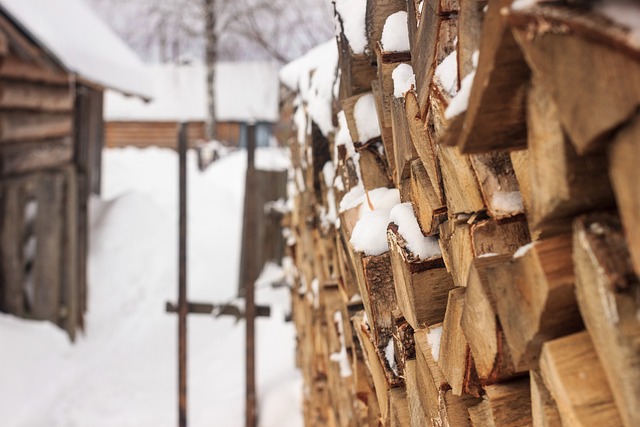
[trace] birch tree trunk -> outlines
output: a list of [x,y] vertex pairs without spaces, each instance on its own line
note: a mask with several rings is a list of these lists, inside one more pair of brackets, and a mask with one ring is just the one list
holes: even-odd
[[217,59],[217,41],[218,37],[215,28],[216,21],[215,8],[215,0],[204,0],[205,18],[206,57],[207,75],[207,116],[205,133],[207,140],[213,140],[216,136],[216,116],[215,93],[215,66]]

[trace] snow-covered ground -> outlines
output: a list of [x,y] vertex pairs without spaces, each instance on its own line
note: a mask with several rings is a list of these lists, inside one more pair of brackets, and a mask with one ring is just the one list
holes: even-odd
[[[165,301],[175,301],[177,294],[177,155],[169,150],[128,148],[105,151],[103,197],[91,201],[91,239],[89,259],[89,307],[86,332],[72,346],[64,333],[48,323],[21,320],[0,314],[0,425],[7,427],[156,427],[176,425],[177,355],[177,317],[164,312]],[[194,155],[189,152],[189,298],[195,301],[224,303],[236,296],[246,153],[240,151],[216,162],[204,173],[198,172]],[[192,314],[188,319],[189,337],[189,426],[244,426],[244,323],[232,319]],[[302,426],[300,402],[302,388],[300,376],[294,367],[294,331],[292,325],[283,323],[290,297],[286,288],[273,289],[266,283],[259,283],[256,298],[259,303],[271,303],[272,318],[257,320],[257,368],[261,426]],[[257,166],[281,168],[286,165],[286,155],[275,149],[262,149],[257,154]],[[274,268],[268,273],[272,278],[281,275],[281,270]]]

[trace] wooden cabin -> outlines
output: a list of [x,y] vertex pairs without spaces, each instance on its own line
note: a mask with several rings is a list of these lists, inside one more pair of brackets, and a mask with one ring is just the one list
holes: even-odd
[[[107,91],[105,109],[107,147],[135,146],[140,147],[154,146],[172,148],[176,146],[177,125],[183,120],[189,123],[188,134],[190,145],[194,145],[196,141],[205,139],[205,123],[207,115],[206,80],[206,67],[200,63],[185,64],[161,64],[150,66],[151,71],[150,78],[154,86],[154,99],[147,103],[139,99],[128,97],[114,91]],[[248,61],[244,62],[221,62],[216,65],[216,139],[230,146],[246,147],[247,127],[248,123],[256,123],[257,146],[267,146],[273,134],[273,124],[278,120],[278,95],[279,87],[276,63]]]
[[[142,78],[139,89],[135,89],[135,75],[144,76],[144,67],[124,43],[119,39],[80,0],[47,1],[0,0],[0,311],[31,319],[48,320],[65,329],[73,340],[78,328],[83,328],[83,315],[87,308],[88,200],[90,193],[100,193],[101,153],[104,138],[103,93],[106,86],[135,95],[149,96]],[[116,76],[115,69],[130,70],[128,88],[109,76],[109,69]],[[99,71],[90,56],[92,52],[101,52]],[[93,36],[85,38],[70,35],[80,33],[90,27]]]

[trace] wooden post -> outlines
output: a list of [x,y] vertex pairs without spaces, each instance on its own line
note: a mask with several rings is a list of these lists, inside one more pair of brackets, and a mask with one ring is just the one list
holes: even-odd
[[[254,284],[256,277],[252,274],[246,274],[244,286],[245,293],[246,339],[246,427],[253,427],[257,426],[255,376],[255,318],[256,312],[254,296]],[[247,167],[245,193],[243,244],[243,252],[256,247],[256,224],[255,205],[256,201],[255,194],[255,166],[254,161],[256,140],[255,139],[255,125],[251,124],[247,130]],[[256,260],[249,256],[249,265]],[[255,267],[248,270],[254,271]]]
[[187,295],[186,248],[187,220],[187,214],[186,203],[187,197],[186,190],[186,162],[187,140],[187,123],[181,123],[178,136],[179,166],[179,276],[178,315],[178,348],[179,370],[179,382],[178,386],[179,400],[178,410],[179,420],[179,427],[187,427],[187,326],[186,322],[188,310]]

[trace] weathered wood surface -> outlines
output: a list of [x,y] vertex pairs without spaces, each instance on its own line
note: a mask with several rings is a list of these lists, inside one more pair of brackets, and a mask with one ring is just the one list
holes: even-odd
[[626,121],[636,112],[640,102],[640,54],[636,46],[631,47],[632,43],[627,31],[586,9],[541,6],[530,9],[511,13],[510,19],[514,25],[514,34],[530,68],[558,107],[557,116],[574,145],[577,152],[583,154],[601,147],[610,131]]
[[531,397],[531,406],[533,427],[562,427],[562,422],[556,402],[545,384],[539,371],[533,369],[530,373]]
[[481,403],[469,409],[469,414],[471,421],[471,426],[476,427],[518,427],[532,424],[531,417],[530,387],[528,378],[524,378],[516,381],[488,386],[485,390],[486,394]]
[[547,340],[577,331],[582,328],[582,322],[575,299],[574,288],[575,281],[572,258],[572,242],[571,235],[563,235],[537,242],[515,254],[514,258],[501,265],[490,267],[487,271],[492,292],[495,297],[497,312],[501,321],[514,363],[517,370],[526,370],[535,367],[543,343]]
[[577,154],[574,147],[566,137],[558,118],[558,111],[555,104],[541,86],[535,81],[529,93],[528,110],[528,146],[530,175],[532,191],[531,210],[529,214],[530,225],[535,232],[544,236],[570,231],[571,225],[570,217],[590,210],[610,206],[613,202],[613,196],[607,173],[607,163],[603,161],[603,153],[594,153],[583,156]]
[[525,110],[526,90],[530,72],[521,52],[502,13],[502,9],[511,6],[512,0],[489,1],[483,24],[480,45],[480,54],[461,134],[457,144],[464,153],[476,153],[494,150],[521,148],[527,145]]
[[561,417],[563,425],[582,426],[606,425],[614,427],[624,425],[612,397],[611,390],[588,333],[584,331],[548,342],[544,345],[540,363],[541,373],[545,383],[556,403]]
[[448,293],[453,286],[451,277],[445,268],[442,258],[438,256],[431,259],[421,260],[407,249],[405,240],[399,233],[396,225],[391,223],[388,228],[387,233],[390,250],[391,262],[398,306],[411,326],[416,329],[442,322],[446,310]]
[[627,245],[631,254],[631,258],[636,274],[640,275],[640,193],[636,184],[640,181],[640,170],[637,166],[640,159],[640,145],[638,141],[640,137],[640,115],[636,115],[632,121],[618,134],[609,149],[609,174],[615,194],[616,201],[624,228]]
[[580,217],[575,221],[573,242],[576,279],[576,293],[581,312],[614,397],[621,416],[626,426],[636,425],[640,423],[640,323],[637,318],[640,307],[638,300],[639,283],[638,277],[633,270],[629,253],[625,243],[620,222],[616,214],[606,213],[595,213]]

